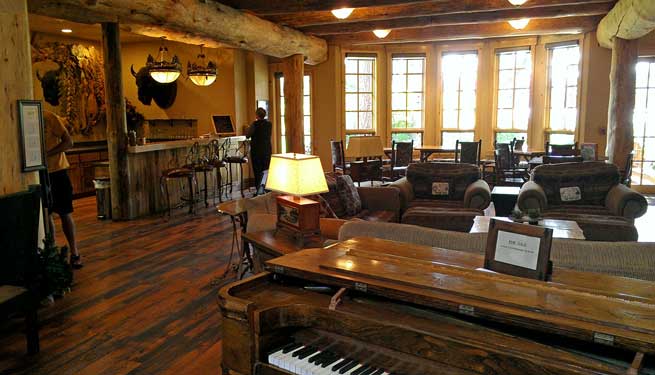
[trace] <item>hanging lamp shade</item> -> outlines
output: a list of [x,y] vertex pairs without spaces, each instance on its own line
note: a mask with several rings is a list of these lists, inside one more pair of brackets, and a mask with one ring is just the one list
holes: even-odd
[[198,60],[192,63],[188,61],[187,68],[187,75],[194,84],[198,86],[209,86],[216,80],[217,74],[217,68],[215,63],[211,61],[206,62],[206,57],[203,51],[203,44],[200,47],[200,54],[197,56]]
[[162,44],[159,49],[159,51],[156,59],[149,55],[147,61],[146,66],[148,69],[150,76],[156,81],[160,83],[171,83],[178,79],[182,71],[182,67],[177,56],[173,56],[172,61],[166,61],[166,55],[168,51],[167,47]]

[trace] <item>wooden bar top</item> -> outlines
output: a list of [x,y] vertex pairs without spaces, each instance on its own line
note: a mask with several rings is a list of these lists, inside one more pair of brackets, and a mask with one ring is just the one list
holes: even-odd
[[[201,138],[195,138],[182,140],[166,141],[147,143],[144,145],[128,146],[128,153],[136,154],[141,153],[158,151],[191,147],[196,141],[201,145],[205,145],[215,139],[227,139],[215,137]],[[240,142],[246,140],[245,136],[235,136],[233,137],[227,137],[233,141]]]

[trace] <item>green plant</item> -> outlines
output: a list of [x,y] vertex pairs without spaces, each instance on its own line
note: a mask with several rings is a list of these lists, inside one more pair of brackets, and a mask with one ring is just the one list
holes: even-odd
[[40,284],[41,296],[44,298],[50,295],[61,296],[70,289],[73,281],[73,273],[67,258],[68,256],[68,248],[65,246],[60,248],[56,246],[53,236],[48,234],[44,240],[44,249],[39,253],[40,271]]

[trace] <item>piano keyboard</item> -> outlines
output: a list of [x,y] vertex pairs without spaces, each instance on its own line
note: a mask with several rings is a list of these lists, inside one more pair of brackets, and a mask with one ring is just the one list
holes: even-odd
[[[268,356],[268,360],[269,364],[276,366],[294,374],[305,375],[330,375],[334,374],[343,375],[390,375],[392,373],[371,363],[340,355],[332,351],[327,347],[321,350],[318,345],[314,346],[309,344],[305,345],[293,342],[286,345],[272,352]],[[393,375],[401,375],[394,372]]]

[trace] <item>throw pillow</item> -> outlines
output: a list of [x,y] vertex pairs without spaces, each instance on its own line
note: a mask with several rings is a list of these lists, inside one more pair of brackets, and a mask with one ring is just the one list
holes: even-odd
[[341,176],[339,175],[332,172],[325,173],[326,181],[329,191],[320,195],[326,202],[326,203],[337,218],[341,218],[346,216],[346,210],[344,206],[341,201],[338,190],[337,181],[337,176]]
[[342,175],[337,177],[337,186],[340,199],[345,208],[345,212],[347,216],[353,216],[358,214],[362,209],[362,205],[360,197],[357,188],[349,175]]

